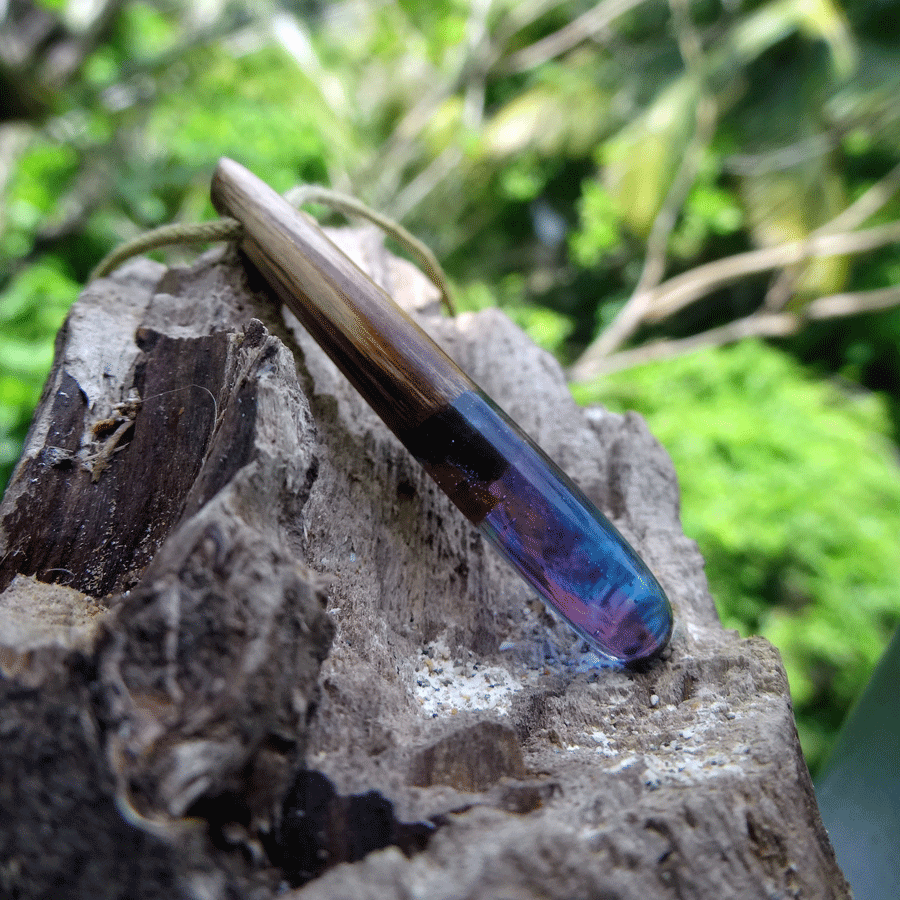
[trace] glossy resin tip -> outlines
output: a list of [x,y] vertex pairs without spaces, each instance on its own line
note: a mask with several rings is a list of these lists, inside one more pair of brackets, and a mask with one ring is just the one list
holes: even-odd
[[657,656],[669,641],[673,627],[673,610],[658,580],[613,525],[520,428],[479,391],[466,392],[426,424],[408,445],[433,477],[498,550],[554,610],[603,657],[629,666]]

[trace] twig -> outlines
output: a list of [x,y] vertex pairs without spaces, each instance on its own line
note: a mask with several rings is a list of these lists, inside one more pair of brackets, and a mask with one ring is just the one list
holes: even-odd
[[857,232],[823,235],[739,254],[701,266],[667,281],[657,288],[647,320],[653,322],[661,321],[717,288],[751,274],[794,264],[808,258],[818,258],[867,252],[892,243],[900,242],[900,220]]
[[615,19],[634,8],[642,4],[645,0],[602,0],[598,4],[557,31],[510,55],[503,66],[504,72],[509,73],[523,72],[534,68],[573,49],[583,42],[592,38],[611,24]]
[[[812,232],[811,237],[856,229],[877,212],[900,190],[900,163],[886,175],[872,186],[854,202],[847,207],[838,215]],[[767,293],[763,305],[766,310],[776,311],[784,308],[791,296],[797,279],[798,266],[783,271],[776,279]]]
[[[888,244],[900,242],[900,222],[895,222],[862,231],[832,235],[826,235],[735,255],[701,266],[668,280],[650,293],[650,299],[644,321],[660,321],[722,286],[752,274],[795,264],[805,259],[866,252]],[[598,353],[592,344],[570,370],[570,377],[581,381],[607,369],[609,357]],[[810,311],[826,298],[821,298],[806,307],[805,315],[809,317]],[[767,315],[755,314],[751,318],[758,318],[761,322],[769,319]],[[855,295],[840,294],[836,297],[846,297]],[[641,348],[626,353],[638,353]],[[692,338],[684,339],[688,343]]]
[[724,345],[753,337],[785,337],[796,333],[810,322],[880,311],[900,306],[900,287],[894,287],[868,291],[843,293],[817,299],[811,303],[800,313],[755,313],[727,324],[684,339],[661,340],[617,353],[597,361],[589,371],[570,373],[574,380],[586,380],[591,377],[623,370],[647,363],[675,357],[708,347]]

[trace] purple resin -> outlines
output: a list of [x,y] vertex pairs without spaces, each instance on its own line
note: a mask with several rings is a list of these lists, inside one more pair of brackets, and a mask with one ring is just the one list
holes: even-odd
[[[453,402],[431,433],[443,445],[415,454],[446,490],[451,470],[455,475],[451,498],[474,520],[484,535],[538,592],[601,655],[629,664],[657,655],[667,644],[674,624],[671,606],[658,581],[613,525],[527,436],[485,396],[469,391]],[[475,497],[484,514],[473,517],[471,496]]]

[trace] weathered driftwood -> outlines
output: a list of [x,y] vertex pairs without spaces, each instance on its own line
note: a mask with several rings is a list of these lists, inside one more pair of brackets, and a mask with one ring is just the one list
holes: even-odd
[[580,648],[497,559],[302,331],[292,328],[233,251],[211,253],[186,270],[138,261],[85,290],[59,336],[56,361],[22,458],[0,510],[0,895],[16,897],[269,897],[290,881],[298,898],[749,898],[849,896],[819,818],[795,733],[785,677],[776,651],[762,639],[742,640],[719,625],[696,547],[680,531],[676,474],[639,417],[576,409],[557,365],[496,310],[444,320],[419,272],[382,251],[370,232],[344,232],[337,238],[564,467],[633,540],[669,592],[679,620],[669,657],[643,674],[585,668]]

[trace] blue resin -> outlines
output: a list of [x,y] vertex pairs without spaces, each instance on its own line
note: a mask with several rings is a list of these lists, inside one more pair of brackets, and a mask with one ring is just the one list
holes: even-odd
[[[420,461],[504,557],[598,653],[623,663],[634,663],[657,655],[666,646],[674,626],[671,606],[659,583],[621,534],[553,462],[485,395],[467,391],[450,405],[437,432],[447,444]],[[472,515],[473,495],[484,514]]]

